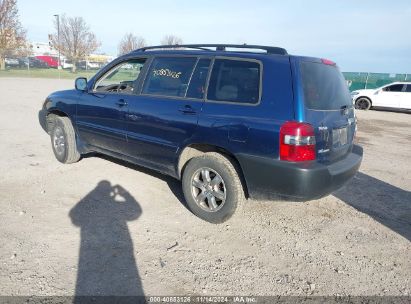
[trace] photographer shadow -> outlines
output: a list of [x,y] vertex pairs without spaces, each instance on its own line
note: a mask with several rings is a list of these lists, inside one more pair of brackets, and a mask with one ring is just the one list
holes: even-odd
[[368,215],[375,220],[411,241],[411,192],[399,188],[361,172],[358,172],[354,178],[343,188],[332,194],[333,195],[359,211]]
[[84,303],[84,296],[143,296],[144,294],[134,255],[134,249],[127,222],[135,220],[142,214],[141,208],[136,200],[125,189],[118,185],[111,185],[109,181],[103,180],[74,207],[69,214],[73,224],[81,228],[81,239],[76,287],[75,292],[75,303]]

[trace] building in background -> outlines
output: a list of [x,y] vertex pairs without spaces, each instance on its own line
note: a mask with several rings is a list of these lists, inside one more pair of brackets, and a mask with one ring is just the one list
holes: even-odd
[[58,57],[58,51],[52,47],[49,43],[39,42],[33,42],[31,43],[33,55],[36,56],[45,56],[47,55],[54,56]]
[[[47,63],[48,67],[54,68],[58,68],[58,52],[50,43],[46,42],[31,42],[32,50],[32,55],[43,62]],[[115,58],[116,57],[108,55],[102,54],[90,54],[86,59],[78,63],[78,68],[83,69],[99,69]],[[61,56],[61,62],[60,64],[63,69],[68,69],[72,68],[72,61],[68,59],[64,56]]]

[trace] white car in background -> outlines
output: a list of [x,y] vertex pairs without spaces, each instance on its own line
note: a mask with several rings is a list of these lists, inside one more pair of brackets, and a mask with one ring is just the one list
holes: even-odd
[[73,65],[72,61],[64,58],[62,58],[60,64],[63,69],[70,69],[74,66]]
[[394,109],[411,110],[411,82],[394,82],[375,89],[370,89],[358,90],[351,92],[352,99],[356,109],[365,110],[372,108],[381,108]]

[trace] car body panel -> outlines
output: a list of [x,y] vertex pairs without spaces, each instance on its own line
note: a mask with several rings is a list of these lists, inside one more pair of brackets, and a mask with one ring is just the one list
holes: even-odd
[[[287,189],[297,189],[296,182],[304,180],[307,187],[312,187],[305,197],[301,191],[294,196],[301,199],[317,197],[340,186],[358,170],[362,155],[354,158],[352,141],[355,131],[350,132],[349,144],[339,149],[332,150],[332,156],[300,164],[286,163],[279,159],[279,134],[281,126],[288,121],[308,121],[316,130],[321,126],[325,125],[331,129],[345,126],[355,130],[353,110],[328,112],[322,111],[311,111],[304,106],[304,95],[302,90],[299,67],[300,62],[306,60],[320,61],[320,59],[298,56],[257,53],[216,51],[165,50],[145,52],[133,52],[116,59],[101,69],[89,80],[85,91],[68,90],[51,94],[47,99],[41,112],[41,117],[52,111],[59,111],[70,117],[76,130],[79,145],[85,151],[97,151],[150,168],[181,179],[179,164],[180,156],[186,148],[195,145],[207,145],[232,156],[238,161],[250,193],[262,192],[264,187],[269,192],[293,196]],[[157,96],[141,94],[141,88],[149,62],[153,56],[190,56],[212,58],[225,58],[258,62],[261,67],[261,89],[259,103],[253,104],[208,100],[206,96],[202,99]],[[120,63],[135,58],[148,58],[147,62],[142,71],[141,79],[136,82],[134,92],[129,94],[94,92],[93,88],[97,80]],[[331,180],[330,166],[343,166],[339,181],[327,184],[326,191],[315,183],[310,183],[304,176],[315,179],[314,175],[303,173],[313,168]],[[267,179],[279,180],[284,169],[291,166],[299,177],[294,180],[290,179],[276,183],[267,182],[255,177],[258,172],[257,168],[266,166],[263,172]],[[282,189],[284,181],[293,184],[286,189]],[[321,139],[321,134],[316,134],[317,139]],[[345,174],[344,167],[349,173]],[[349,163],[344,159],[351,159]]]
[[404,109],[408,109],[411,110],[411,83],[407,83],[402,93],[402,97],[400,101],[400,108]]
[[130,95],[128,98],[127,131],[127,138],[128,146],[123,153],[150,163],[176,175],[175,166],[178,154],[182,147],[192,142],[192,138],[196,133],[199,113],[201,113],[203,102],[202,100],[194,100],[140,95],[136,96]]
[[[313,126],[315,131],[317,154],[317,160],[324,163],[331,163],[338,160],[347,155],[351,151],[356,128],[356,122],[354,108],[351,104],[348,108],[341,109],[325,110],[311,109],[305,106],[305,100],[301,75],[300,64],[303,62],[312,62],[321,64],[321,60],[317,58],[307,57],[302,57],[292,56],[291,63],[293,74],[293,85],[295,92],[295,106],[296,120],[300,122],[307,122]],[[338,142],[333,142],[333,130],[338,130],[343,128],[347,128],[347,144],[340,145]],[[349,92],[347,87],[347,104],[350,104]]]
[[125,116],[127,112],[127,108],[118,106],[117,102],[123,97],[118,94],[104,94],[84,93],[79,95],[75,121],[80,139],[92,146],[115,152],[122,152],[126,146],[126,125]]

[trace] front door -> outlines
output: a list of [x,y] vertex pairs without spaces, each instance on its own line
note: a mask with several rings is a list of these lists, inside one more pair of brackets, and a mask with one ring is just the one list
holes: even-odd
[[90,91],[82,95],[78,103],[76,121],[80,138],[86,143],[100,150],[122,153],[126,147],[126,115],[128,111],[129,98],[134,92],[134,88],[137,84],[138,77],[146,59],[132,59],[120,63],[106,73],[99,79],[95,83]]
[[373,99],[373,106],[379,107],[398,108],[400,107],[400,100],[402,97],[402,90],[404,85],[402,84],[393,84],[383,88],[379,91],[378,92]]
[[131,97],[128,107],[127,122],[127,137],[128,143],[127,152],[129,156],[136,158],[146,165],[156,169],[173,173],[178,150],[195,135],[199,115],[202,109],[206,81],[211,60],[207,58],[199,59],[195,57],[158,57],[153,59],[140,93]]

